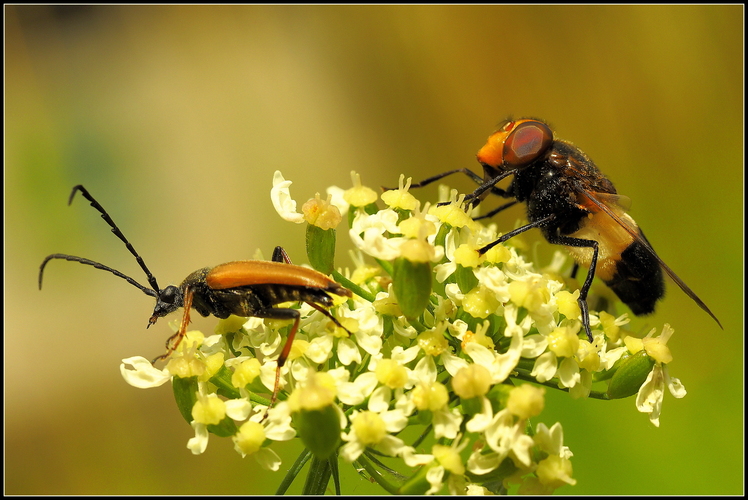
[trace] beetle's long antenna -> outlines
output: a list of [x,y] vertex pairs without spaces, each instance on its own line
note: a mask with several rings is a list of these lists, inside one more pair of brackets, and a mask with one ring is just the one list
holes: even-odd
[[[100,212],[101,216],[111,228],[111,230],[120,240],[124,242],[127,248],[135,257],[138,263],[145,273],[149,283],[154,290],[158,293],[160,289],[157,283],[156,279],[147,267],[144,261],[131,244],[122,233],[108,214],[104,209],[90,194],[82,185],[76,185],[73,189],[69,198],[69,205],[71,204],[76,192],[80,191],[83,196],[90,202],[90,205]],[[87,263],[101,269],[106,269],[115,274],[128,280],[128,281],[142,289],[144,289],[131,279],[120,273],[116,272],[112,269],[97,263],[92,263],[93,261],[83,262],[87,259],[80,260],[80,258],[70,259],[69,256],[62,256],[67,260],[75,260],[82,263]],[[41,271],[40,273],[40,285],[41,283]]]
[[150,296],[158,298],[158,292],[150,289],[140,284],[132,278],[114,269],[100,263],[87,259],[75,256],[64,254],[53,254],[46,257],[40,266],[39,277],[39,288],[41,291],[42,285],[43,271],[48,262],[53,259],[62,259],[77,262],[110,272],[115,275],[126,280],[131,284]]

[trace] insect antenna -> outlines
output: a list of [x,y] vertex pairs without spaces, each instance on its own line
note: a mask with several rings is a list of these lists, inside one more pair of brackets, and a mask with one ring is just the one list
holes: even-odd
[[46,257],[40,266],[39,279],[39,289],[41,290],[42,286],[43,272],[46,265],[50,260],[57,259],[62,259],[92,266],[98,269],[108,271],[117,276],[124,279],[148,295],[153,297],[158,298],[158,292],[144,286],[140,284],[132,278],[115,269],[94,261],[80,257],[64,254],[53,254]]
[[[111,228],[111,230],[120,240],[124,242],[131,254],[134,255],[138,263],[145,273],[149,283],[157,295],[160,290],[156,279],[147,267],[144,261],[124,235],[119,229],[105,210],[90,194],[82,185],[75,185],[69,198],[68,204],[71,204],[76,193],[78,190],[89,201],[91,206],[96,209]],[[154,295],[147,292],[136,282],[130,278],[112,269],[102,265],[86,259],[76,261],[83,263],[87,263],[101,269],[105,269],[125,279],[150,295]],[[65,260],[75,260],[80,258],[70,259],[66,256],[64,256]],[[40,274],[40,284],[41,282],[41,272]]]

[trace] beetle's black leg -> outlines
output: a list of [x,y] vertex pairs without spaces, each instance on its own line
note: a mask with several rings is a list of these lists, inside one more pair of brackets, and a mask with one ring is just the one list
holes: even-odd
[[287,264],[292,264],[290,258],[285,250],[280,246],[276,246],[273,253],[272,258],[272,262],[283,262]]
[[331,315],[329,311],[318,305],[312,302],[306,302],[307,304],[316,309],[326,316],[337,326],[347,332],[350,337],[351,332],[346,329],[336,318]]

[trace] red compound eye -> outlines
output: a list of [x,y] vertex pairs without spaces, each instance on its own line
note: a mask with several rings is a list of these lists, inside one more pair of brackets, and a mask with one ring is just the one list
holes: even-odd
[[528,120],[519,123],[509,134],[504,143],[503,152],[503,157],[504,165],[517,168],[530,164],[543,156],[550,148],[553,142],[553,133],[547,125],[537,120]]

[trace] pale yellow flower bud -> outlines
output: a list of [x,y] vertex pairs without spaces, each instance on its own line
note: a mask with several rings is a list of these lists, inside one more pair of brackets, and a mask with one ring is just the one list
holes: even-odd
[[456,374],[452,381],[452,386],[456,394],[460,397],[465,399],[469,399],[480,396],[484,396],[490,388],[492,381],[490,373],[486,368],[481,365],[475,364],[471,364],[466,367],[461,368]]
[[521,419],[527,419],[539,415],[542,411],[544,407],[544,399],[545,389],[536,387],[529,384],[523,384],[511,390],[507,402],[507,409],[513,414],[517,416]]

